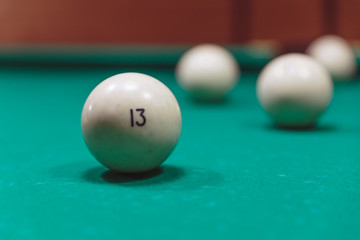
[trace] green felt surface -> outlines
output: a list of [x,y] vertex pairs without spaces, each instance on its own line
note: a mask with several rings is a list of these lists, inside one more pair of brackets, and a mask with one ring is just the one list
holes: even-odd
[[[188,95],[177,86],[172,69],[162,68],[125,69],[121,68],[35,68],[16,66],[2,66],[0,70],[0,100],[1,108],[0,127],[0,239],[360,239],[360,121],[360,80],[336,84],[333,102],[320,121],[316,129],[307,131],[281,130],[275,128],[256,100],[255,85],[256,74],[244,74],[238,85],[222,103],[198,103],[191,100]],[[83,104],[90,91],[102,80],[114,74],[127,71],[137,71],[149,74],[161,80],[173,91],[179,102],[183,117],[183,130],[177,148],[160,169],[144,175],[128,176],[113,174],[97,163],[87,150],[81,136],[80,117]]]

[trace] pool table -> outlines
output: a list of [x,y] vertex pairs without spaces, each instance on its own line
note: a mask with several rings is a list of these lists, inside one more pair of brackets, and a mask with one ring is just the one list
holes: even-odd
[[[242,67],[242,76],[237,86],[221,102],[196,102],[176,84],[174,72],[174,65],[187,46],[73,47],[40,46],[31,48],[7,47],[0,49],[0,101],[1,105],[0,160],[0,239],[260,239],[360,239],[360,82],[358,75],[350,82],[336,82],[332,103],[323,115],[314,129],[301,130],[277,129],[257,101],[255,90],[257,76],[264,65],[275,56],[274,52],[245,46],[229,46]],[[97,162],[87,149],[81,135],[80,118],[83,105],[90,91],[104,79],[115,74],[129,71],[146,73],[159,79],[172,90],[180,105],[183,123],[181,136],[175,151],[161,167],[147,173],[127,175],[111,172]]]

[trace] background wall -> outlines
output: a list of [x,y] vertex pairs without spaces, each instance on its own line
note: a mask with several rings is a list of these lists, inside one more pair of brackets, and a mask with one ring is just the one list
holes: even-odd
[[285,45],[298,46],[305,45],[314,38],[326,33],[335,33],[349,39],[360,39],[360,0],[195,0],[154,0],[150,1],[142,0],[104,0],[100,1],[86,0],[32,0],[0,0],[0,44],[17,43],[60,43],[64,44],[103,43],[123,44],[128,43],[173,44],[211,42],[230,44],[242,43],[256,40],[267,41],[277,41]]

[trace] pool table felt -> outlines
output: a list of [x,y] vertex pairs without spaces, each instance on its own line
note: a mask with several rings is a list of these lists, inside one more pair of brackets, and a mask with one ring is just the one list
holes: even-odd
[[[106,239],[146,239],[150,238],[185,239],[358,239],[360,235],[360,150],[359,146],[360,121],[360,81],[337,83],[332,103],[320,120],[316,129],[299,131],[276,129],[257,101],[255,91],[256,73],[244,73],[239,83],[224,101],[216,103],[196,103],[177,85],[172,68],[134,68],[130,69],[103,67],[38,67],[4,66],[0,68],[0,100],[2,109],[0,139],[1,143],[0,174],[0,235],[2,239],[63,239],[67,238]],[[80,117],[83,104],[91,90],[102,80],[114,74],[128,71],[135,71],[149,74],[164,82],[175,94],[182,110],[183,126],[180,140],[174,152],[160,168],[147,174],[135,175],[122,175],[109,172],[96,161],[88,151],[81,136]]]

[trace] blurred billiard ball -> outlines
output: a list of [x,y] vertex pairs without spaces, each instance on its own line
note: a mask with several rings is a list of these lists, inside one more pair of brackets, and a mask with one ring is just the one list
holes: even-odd
[[198,100],[212,101],[221,100],[236,84],[240,75],[240,69],[236,61],[236,60],[230,52],[221,46],[213,44],[202,44],[194,47],[185,52],[178,62],[176,69],[176,77],[179,84],[182,88],[189,92],[191,96]]
[[261,72],[257,81],[257,96],[260,103],[273,119],[276,124],[281,127],[299,128],[304,127],[313,127],[317,119],[330,103],[333,93],[333,83],[328,72],[321,64],[311,57],[304,54],[286,54],[272,60]]
[[356,61],[355,54],[350,45],[342,38],[338,36],[334,35],[327,35],[317,39],[310,44],[307,50],[307,53],[323,64],[330,74],[335,80],[347,80],[353,76],[356,71]]

